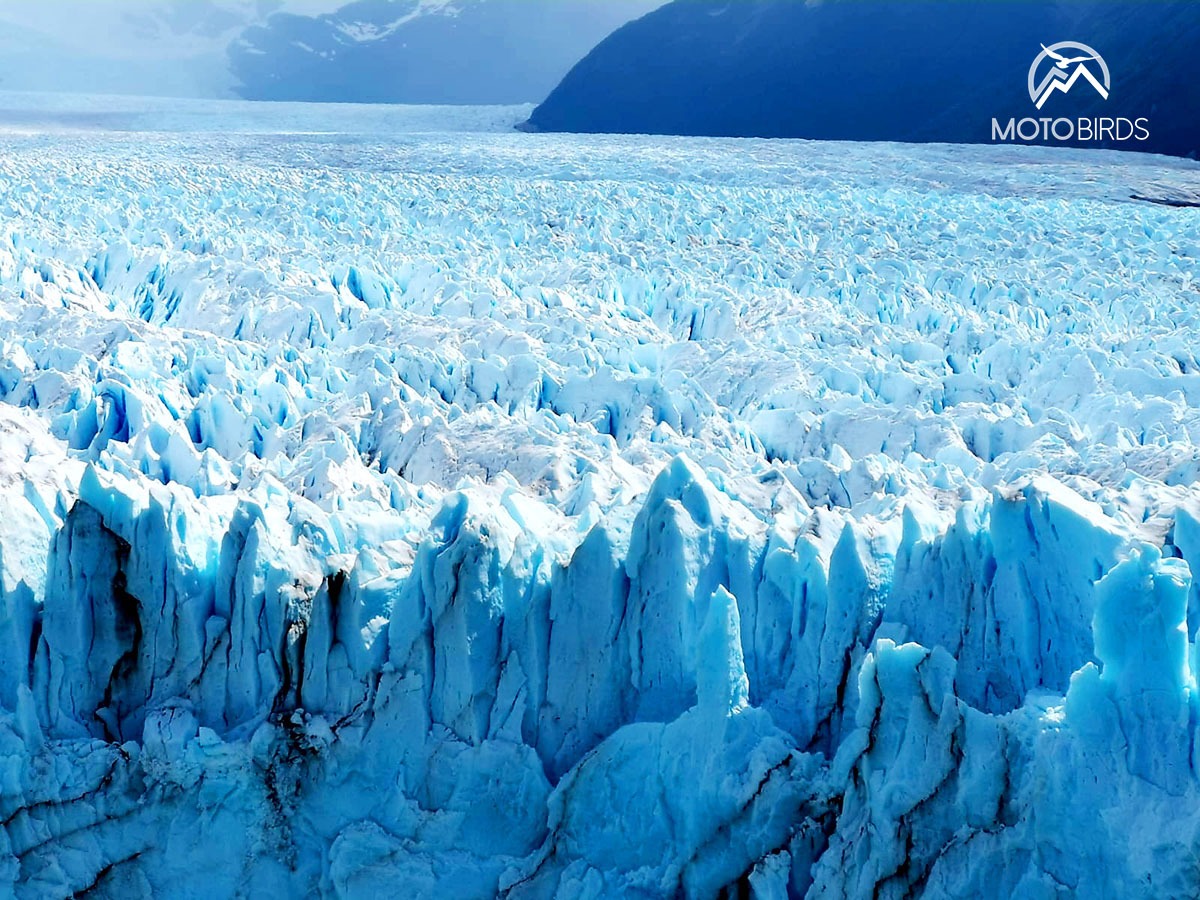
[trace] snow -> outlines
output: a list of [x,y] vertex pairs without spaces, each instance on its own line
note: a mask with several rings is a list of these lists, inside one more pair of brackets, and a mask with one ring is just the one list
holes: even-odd
[[342,21],[337,26],[337,31],[352,41],[361,43],[380,40],[389,37],[408,24],[419,19],[423,16],[434,14],[452,16],[457,14],[457,10],[451,4],[451,0],[419,0],[412,9],[389,23],[381,25],[367,21]]
[[300,134],[314,135],[343,134],[391,136],[401,133],[507,132],[528,119],[533,105],[497,106],[412,106],[339,103],[313,104],[142,97],[13,91],[0,91],[0,134],[38,135],[87,132],[251,134],[278,136]]
[[739,882],[755,897],[1194,896],[1199,597],[1189,569],[1200,556],[1200,363],[1196,359],[1198,214],[1131,198],[1189,196],[1200,170],[1188,160],[1037,149],[530,135],[499,129],[512,110],[369,109],[70,98],[56,106],[6,94],[0,167],[0,884],[18,896],[145,896],[710,897]]

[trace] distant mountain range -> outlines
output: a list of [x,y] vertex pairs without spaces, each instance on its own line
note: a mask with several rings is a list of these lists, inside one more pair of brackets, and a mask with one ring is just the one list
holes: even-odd
[[[581,61],[533,114],[528,127],[536,130],[865,140],[989,142],[992,118],[1059,116],[1150,117],[1152,139],[1136,149],[1195,156],[1200,146],[1200,2],[1177,0],[1150,3],[1106,0],[1013,0],[975,3],[956,0],[678,0],[614,32]],[[1112,73],[1113,89],[1106,101],[1084,81],[1067,96],[1051,96],[1040,112],[1029,100],[1027,71],[1043,45],[1066,40],[1085,42],[1103,54]]]
[[540,102],[582,56],[620,25],[663,4],[661,0],[327,0],[0,0],[0,89],[285,100],[471,104]]
[[230,59],[240,95],[247,99],[418,103],[515,103],[540,101],[590,48],[621,24],[660,5],[662,0],[430,0],[358,0],[332,13],[313,16],[276,13],[262,24],[248,29],[230,47]]

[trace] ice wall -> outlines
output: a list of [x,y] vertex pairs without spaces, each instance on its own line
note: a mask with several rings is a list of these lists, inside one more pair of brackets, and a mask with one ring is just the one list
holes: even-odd
[[1185,163],[1028,154],[1006,189],[986,151],[680,143],[665,158],[637,140],[409,136],[386,149],[345,141],[8,138],[0,211],[0,892],[23,897],[720,897],[1192,896],[1197,894],[1196,563],[1200,560],[1193,265],[1200,234],[1191,213],[1118,200],[1118,186],[1152,172],[1161,191],[1195,174]]

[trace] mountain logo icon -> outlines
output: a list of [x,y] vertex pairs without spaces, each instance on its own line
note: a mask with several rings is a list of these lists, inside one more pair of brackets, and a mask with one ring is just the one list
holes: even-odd
[[1111,86],[1111,79],[1108,66],[1100,54],[1086,44],[1070,41],[1064,41],[1048,46],[1042,43],[1042,51],[1035,59],[1029,71],[1028,82],[1030,96],[1039,111],[1055,92],[1068,93],[1081,80],[1088,81],[1104,100],[1108,99]]

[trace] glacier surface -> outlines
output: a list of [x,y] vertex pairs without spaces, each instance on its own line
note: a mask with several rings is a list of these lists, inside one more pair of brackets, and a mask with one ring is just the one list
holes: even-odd
[[1185,200],[1198,192],[1200,165],[1182,160],[1071,151],[449,132],[402,114],[290,109],[285,129],[235,127],[259,107],[215,107],[207,127],[115,132],[101,121],[0,122],[0,891],[23,897],[759,897],[1193,897],[1200,893],[1199,594],[1190,569],[1200,560],[1199,212],[1131,199]]

